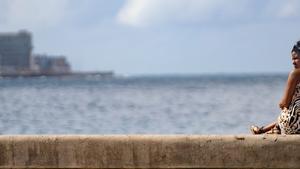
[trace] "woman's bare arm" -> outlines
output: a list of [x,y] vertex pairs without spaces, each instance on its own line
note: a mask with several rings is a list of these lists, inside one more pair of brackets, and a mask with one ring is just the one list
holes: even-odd
[[288,108],[292,100],[293,95],[295,91],[296,86],[298,83],[300,79],[300,69],[295,69],[291,71],[288,77],[287,83],[285,89],[283,97],[280,102],[279,105],[279,106],[281,109]]

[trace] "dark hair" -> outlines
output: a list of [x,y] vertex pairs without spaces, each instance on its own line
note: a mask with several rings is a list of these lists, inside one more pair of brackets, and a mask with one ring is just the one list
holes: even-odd
[[294,52],[292,51],[299,53],[300,53],[300,41],[297,41],[295,45],[293,47],[291,52]]

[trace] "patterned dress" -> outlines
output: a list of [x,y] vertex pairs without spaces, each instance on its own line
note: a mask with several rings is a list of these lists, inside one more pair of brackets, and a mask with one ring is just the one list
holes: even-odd
[[282,110],[280,115],[278,118],[278,124],[280,128],[282,134],[300,134],[300,83],[298,83],[296,87],[295,92],[292,99],[291,103],[288,109],[286,109]]

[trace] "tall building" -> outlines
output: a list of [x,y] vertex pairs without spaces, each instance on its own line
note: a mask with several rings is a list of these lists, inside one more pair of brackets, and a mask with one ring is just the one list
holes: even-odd
[[32,37],[30,33],[26,31],[21,31],[17,33],[0,33],[0,72],[3,73],[20,73],[28,71],[32,70],[31,69],[32,62],[31,53],[33,48],[32,43]]

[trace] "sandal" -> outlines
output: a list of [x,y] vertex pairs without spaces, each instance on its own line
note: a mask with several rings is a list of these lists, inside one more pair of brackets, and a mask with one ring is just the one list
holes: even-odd
[[254,134],[255,135],[264,133],[263,127],[264,129],[263,125],[262,127],[254,126],[255,125],[251,126],[250,131],[251,129],[252,134]]

